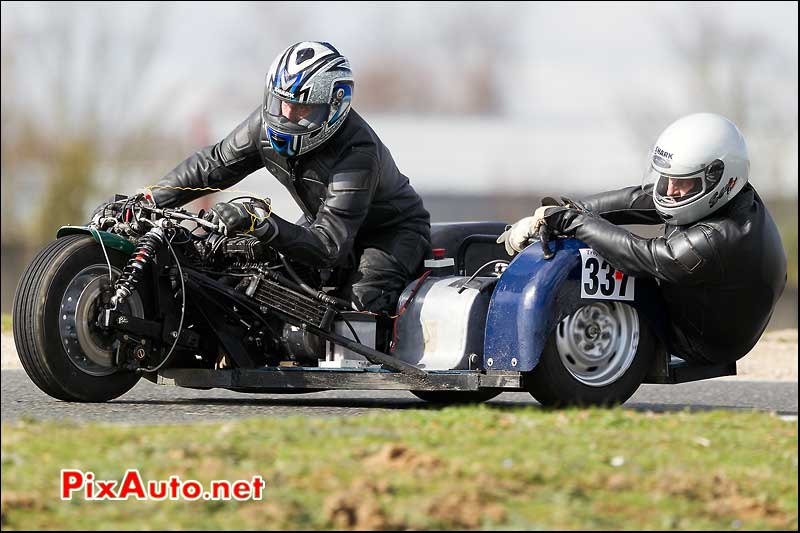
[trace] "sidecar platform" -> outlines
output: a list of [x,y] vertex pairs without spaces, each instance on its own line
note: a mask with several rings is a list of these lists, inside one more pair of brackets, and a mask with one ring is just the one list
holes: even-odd
[[644,380],[643,383],[666,384],[676,384],[725,376],[732,376],[737,374],[737,367],[735,362],[715,365],[703,365],[693,364],[673,355],[668,360],[659,358],[659,361]]
[[[273,391],[283,389],[298,392],[305,389],[310,391],[328,389],[351,390],[426,390],[473,391],[481,389],[501,389],[505,391],[524,391],[523,373],[510,371],[487,371],[469,370],[431,371],[427,373],[425,383],[411,376],[375,366],[363,368],[267,367],[255,369],[228,369],[222,370],[200,369],[169,369],[161,371],[157,377],[146,376],[157,384],[196,388],[219,388],[255,392],[266,390]],[[736,363],[707,366],[692,364],[673,356],[668,360],[661,357],[643,383],[676,384],[723,376],[736,375]]]
[[203,369],[171,369],[162,371],[157,378],[157,384],[202,388],[220,388],[257,391],[261,389],[333,389],[368,390],[372,389],[397,390],[440,390],[463,391],[485,389],[522,390],[521,381],[522,374],[518,372],[500,371],[479,372],[474,370],[444,371],[432,371],[427,374],[425,383],[421,383],[412,376],[380,368],[365,368],[361,369],[347,368],[338,369],[311,367],[266,367],[258,369],[207,370]]

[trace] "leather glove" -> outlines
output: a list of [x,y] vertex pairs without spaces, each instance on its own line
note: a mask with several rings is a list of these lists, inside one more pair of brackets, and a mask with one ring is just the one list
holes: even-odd
[[583,214],[588,214],[590,213],[583,203],[576,201],[564,196],[561,196],[561,202],[550,197],[546,197],[542,199],[541,206],[547,206],[551,205],[554,206],[560,206],[577,211]]
[[512,257],[515,253],[521,252],[528,244],[530,240],[538,236],[541,225],[545,223],[545,218],[549,210],[558,209],[564,209],[563,207],[550,205],[538,207],[533,216],[523,218],[511,226],[507,226],[506,231],[495,241],[499,244],[504,244],[507,254]]
[[231,235],[238,231],[248,230],[256,217],[251,216],[243,204],[237,203],[219,202],[214,205],[204,217],[215,224],[221,225],[225,235]]
[[277,237],[278,231],[277,225],[269,217],[270,212],[266,209],[266,204],[262,205],[260,203],[248,202],[241,203],[237,202],[219,202],[204,216],[213,223],[221,225],[224,233],[229,236],[237,232],[250,233],[266,243]]

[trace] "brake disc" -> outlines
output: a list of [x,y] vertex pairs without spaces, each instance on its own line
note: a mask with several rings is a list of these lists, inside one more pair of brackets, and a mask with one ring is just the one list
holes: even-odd
[[[108,266],[99,264],[87,267],[77,274],[68,285],[62,298],[59,320],[59,331],[62,343],[71,362],[83,372],[95,376],[109,375],[117,371],[117,362],[120,343],[116,341],[114,334],[99,327],[97,320],[102,308],[100,296],[105,292],[111,294],[112,285],[109,280]],[[143,305],[140,296],[134,292],[119,308],[121,312],[137,318],[144,318]],[[114,279],[119,277],[121,271],[112,267]]]

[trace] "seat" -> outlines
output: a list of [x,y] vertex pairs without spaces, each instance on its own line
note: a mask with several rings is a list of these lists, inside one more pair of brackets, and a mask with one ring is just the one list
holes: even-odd
[[445,256],[455,258],[457,274],[470,276],[477,268],[494,259],[511,259],[506,253],[503,245],[497,244],[496,239],[505,229],[507,223],[498,221],[479,221],[475,222],[432,223],[431,227],[432,247],[446,249]]

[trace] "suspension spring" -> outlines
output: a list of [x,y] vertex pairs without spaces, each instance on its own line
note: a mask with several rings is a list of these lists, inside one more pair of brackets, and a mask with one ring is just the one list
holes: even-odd
[[121,275],[115,285],[115,294],[111,300],[112,305],[115,307],[124,301],[135,289],[142,277],[147,265],[153,261],[158,246],[164,244],[164,233],[160,227],[154,227],[142,236]]

